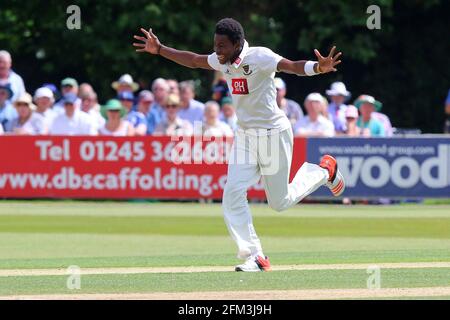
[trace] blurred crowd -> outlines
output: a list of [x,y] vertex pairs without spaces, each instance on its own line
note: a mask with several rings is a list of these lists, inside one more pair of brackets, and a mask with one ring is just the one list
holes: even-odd
[[[141,88],[129,73],[110,83],[113,90],[112,98],[102,106],[94,89],[88,82],[79,84],[76,79],[67,77],[58,84],[44,83],[32,95],[26,91],[23,79],[12,70],[12,57],[7,51],[0,50],[0,134],[29,135],[102,135],[110,136],[183,135],[231,136],[237,126],[236,112],[224,78],[218,73],[212,86],[210,101],[202,102],[196,100],[195,82],[158,78],[152,82],[151,88]],[[342,82],[334,82],[324,94],[316,92],[308,94],[303,102],[303,108],[296,102],[288,98],[286,84],[281,78],[275,78],[278,106],[284,111],[291,122],[294,135],[304,137],[322,137],[345,136],[384,137],[393,135],[393,129],[389,118],[381,112],[382,103],[369,94],[362,94],[351,103],[351,94]],[[450,116],[450,91],[446,111]]]

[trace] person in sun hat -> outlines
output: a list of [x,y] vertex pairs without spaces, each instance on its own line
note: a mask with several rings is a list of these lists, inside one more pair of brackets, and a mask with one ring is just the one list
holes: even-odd
[[346,88],[345,84],[342,82],[335,82],[331,84],[330,90],[326,90],[326,93],[329,97],[331,101],[328,107],[328,113],[330,118],[334,125],[336,132],[340,133],[344,133],[346,130],[345,123],[346,125],[345,113],[347,106],[344,102],[350,98],[351,94]]
[[302,137],[331,137],[335,135],[334,127],[332,121],[323,116],[324,102],[324,98],[321,94],[317,93],[310,93],[306,98],[304,104],[305,108],[307,111],[307,115],[299,120],[294,127],[294,135]]
[[126,112],[120,101],[116,99],[112,99],[107,101],[107,102],[103,109],[106,114],[107,121],[99,130],[99,135],[112,136],[134,136],[134,128],[132,124],[128,121],[123,118]]
[[47,128],[50,128],[51,124],[58,114],[52,107],[55,101],[53,92],[47,87],[39,87],[35,92],[33,99],[37,107],[36,112],[43,116],[45,120]]
[[124,74],[116,81],[112,82],[111,87],[115,90],[117,94],[119,94],[126,91],[130,92],[134,92],[138,90],[139,88],[139,84],[133,81],[132,75],[128,74]]
[[188,120],[181,119],[178,114],[180,107],[181,102],[179,96],[174,94],[170,94],[167,99],[165,103],[166,115],[165,119],[156,126],[154,133],[154,135],[179,136],[191,136],[193,133],[193,128],[191,124]]
[[45,118],[40,114],[36,112],[36,105],[33,103],[31,95],[27,93],[23,93],[14,103],[14,107],[16,108],[18,116],[11,121],[8,125],[9,126],[8,130],[13,134],[18,135],[36,135],[47,134],[48,130],[45,122]]
[[10,101],[10,99],[13,95],[13,93],[9,85],[10,84],[0,84],[0,125],[3,129],[3,131],[7,131],[7,123],[17,117],[17,112],[16,110]]
[[383,104],[372,96],[368,95],[362,95],[357,98],[354,104],[358,109],[361,115],[357,122],[357,126],[362,130],[362,134],[366,136],[377,137],[382,137],[386,136],[385,128],[382,123],[373,116],[373,112],[381,110]]

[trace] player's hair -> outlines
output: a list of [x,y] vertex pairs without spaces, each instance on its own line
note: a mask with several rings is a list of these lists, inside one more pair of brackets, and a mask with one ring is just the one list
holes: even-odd
[[230,40],[233,44],[239,43],[242,47],[244,44],[244,38],[245,40],[244,31],[242,25],[237,21],[231,18],[225,18],[223,19],[222,19],[216,24],[215,33],[221,35],[226,35]]

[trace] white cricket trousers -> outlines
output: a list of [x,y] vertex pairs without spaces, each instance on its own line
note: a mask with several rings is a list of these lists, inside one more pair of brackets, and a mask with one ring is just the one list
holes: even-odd
[[327,182],[329,176],[328,171],[316,165],[305,162],[297,172],[292,182],[289,183],[290,170],[291,166],[293,149],[293,134],[291,128],[280,132],[268,131],[266,135],[258,136],[237,129],[229,159],[227,179],[224,190],[222,203],[225,221],[230,234],[238,246],[238,258],[245,259],[250,256],[263,255],[261,244],[254,227],[250,210],[247,199],[247,189],[258,182],[261,176],[269,206],[277,211],[282,211],[296,204],[319,187]]

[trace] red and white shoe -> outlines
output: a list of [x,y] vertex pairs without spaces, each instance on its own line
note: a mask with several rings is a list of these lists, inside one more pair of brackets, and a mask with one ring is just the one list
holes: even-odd
[[339,170],[336,159],[330,155],[324,155],[321,160],[319,166],[327,170],[328,170],[329,176],[328,183],[327,181],[326,185],[331,191],[334,196],[338,197],[344,192],[345,188],[345,182],[343,176]]
[[249,257],[243,264],[235,266],[235,271],[240,272],[256,272],[267,271],[271,271],[271,269],[270,262],[268,257],[256,256],[258,257]]

